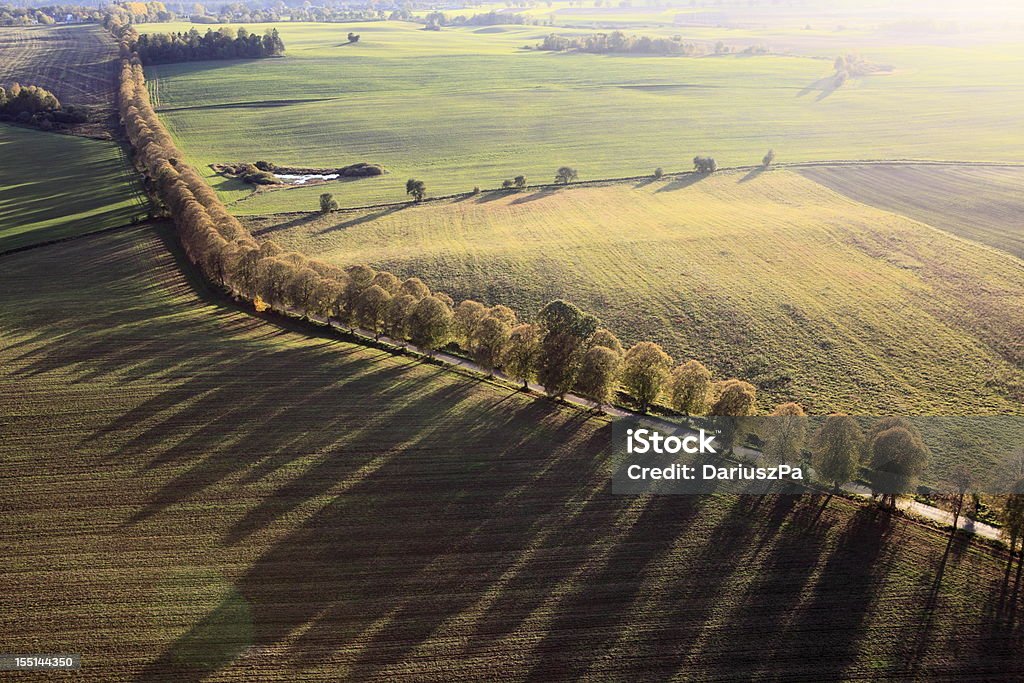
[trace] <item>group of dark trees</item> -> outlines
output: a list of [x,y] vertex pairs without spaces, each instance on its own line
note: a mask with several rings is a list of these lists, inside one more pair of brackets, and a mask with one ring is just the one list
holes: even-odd
[[276,28],[268,29],[262,36],[239,27],[233,34],[227,30],[208,30],[202,35],[194,28],[187,32],[142,34],[137,39],[133,48],[144,64],[156,64],[206,60],[273,57],[283,54],[285,47]]
[[438,29],[443,26],[480,26],[503,25],[528,25],[536,23],[534,19],[522,14],[501,12],[493,10],[486,13],[482,13],[470,16],[459,15],[451,17],[441,11],[434,11],[427,14],[422,20],[428,27]]
[[9,90],[0,85],[0,114],[16,117],[22,114],[27,114],[29,118],[33,115],[40,112],[53,112],[61,109],[61,104],[53,94],[41,87],[30,85],[22,86],[16,82],[11,85]]
[[841,87],[849,78],[866,76],[873,73],[888,72],[893,70],[893,66],[876,64],[865,60],[862,56],[854,54],[840,55],[834,61],[835,73],[833,77],[834,87]]
[[716,172],[718,168],[716,160],[712,157],[698,155],[693,158],[693,164],[696,171],[704,174],[708,174]]
[[550,34],[537,46],[539,50],[558,51],[574,51],[599,54],[622,53],[670,55],[693,55],[701,53],[699,47],[691,43],[683,43],[680,36],[669,38],[654,38],[647,36],[628,36],[620,31],[614,31],[610,33],[598,33],[581,36],[567,36]]
[[51,130],[58,127],[81,123],[88,121],[88,115],[84,110],[69,107],[65,110],[55,96],[47,90],[41,87],[30,85],[23,86],[16,82],[8,88],[0,86],[0,120],[15,121],[23,124],[34,125],[43,130]]

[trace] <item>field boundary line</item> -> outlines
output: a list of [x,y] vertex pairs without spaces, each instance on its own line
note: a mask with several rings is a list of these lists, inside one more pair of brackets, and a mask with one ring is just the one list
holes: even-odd
[[[715,175],[762,170],[831,167],[860,166],[911,166],[1005,168],[1024,168],[1024,161],[971,161],[912,159],[865,159],[861,160],[833,160],[774,163],[766,169],[761,165],[749,165],[721,168],[712,174],[703,174],[697,171],[666,172],[659,180],[651,174],[575,181],[569,184],[551,183],[531,184],[522,189],[494,188],[482,189],[478,192],[469,191],[424,198],[418,202],[410,200],[340,207],[330,213],[343,213],[441,202],[492,193],[520,194],[527,190],[568,189],[579,187],[597,187],[648,180],[652,181],[693,177],[700,175]],[[237,206],[256,197],[272,192],[279,192],[308,187],[330,187],[330,181],[315,185],[296,186],[262,191],[255,189],[249,194],[230,202],[227,206]],[[297,216],[320,212],[314,211],[286,211],[255,214],[242,214],[242,216]]]

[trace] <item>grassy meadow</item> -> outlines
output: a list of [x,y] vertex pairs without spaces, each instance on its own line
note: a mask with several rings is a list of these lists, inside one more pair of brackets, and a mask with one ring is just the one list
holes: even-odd
[[930,679],[1021,675],[1020,631],[996,613],[1003,567],[984,547],[954,543],[935,530],[835,499],[813,533],[805,529],[817,501],[782,496],[752,504],[733,497],[612,496],[604,454],[607,422],[410,359],[284,329],[204,298],[168,248],[175,238],[168,228],[139,227],[0,257],[0,463],[12,485],[3,496],[5,553],[0,554],[0,649],[7,652],[72,651],[83,654],[83,680],[331,678],[443,680],[492,677],[498,668],[508,678],[621,680],[642,673],[651,677],[813,680],[887,678]]
[[565,297],[598,314],[624,341],[655,340],[677,359],[698,358],[722,377],[739,376],[759,385],[764,408],[784,400],[798,400],[816,415],[836,411],[866,414],[1020,414],[1024,383],[1024,261],[899,215],[856,203],[790,170],[738,172],[566,189],[484,194],[457,201],[356,212],[250,219],[256,236],[342,264],[365,262],[404,275],[415,275],[453,296],[509,305],[527,316],[554,298]]
[[[763,43],[783,54],[680,57],[554,53],[531,50],[552,28],[544,26],[460,27],[433,32],[411,23],[375,22],[354,24],[279,24],[288,54],[282,59],[161,65],[146,68],[153,99],[180,147],[239,214],[315,210],[319,193],[330,190],[344,207],[405,200],[404,183],[410,176],[425,180],[429,194],[439,195],[500,186],[502,180],[523,173],[533,183],[550,182],[558,166],[574,165],[583,179],[619,177],[687,169],[694,154],[713,154],[721,166],[757,164],[768,147],[776,150],[779,161],[900,158],[963,160],[1017,160],[1013,132],[1024,103],[1024,43],[1001,34],[973,44],[922,41],[899,45],[890,34],[860,31],[758,32],[752,29],[655,27],[641,32],[709,43],[719,39],[734,47]],[[251,186],[215,175],[208,164],[263,159],[290,166],[335,167],[361,161],[383,164],[390,172],[385,176],[251,194]],[[835,55],[853,52],[896,69],[890,74],[855,78],[836,91],[828,87]],[[189,25],[144,25],[143,30],[185,30]],[[362,35],[358,44],[346,43],[349,30]]]
[[32,244],[129,224],[132,218],[144,216],[148,205],[140,189],[138,179],[128,166],[121,146],[117,143],[37,131],[0,123],[0,191],[0,252]]

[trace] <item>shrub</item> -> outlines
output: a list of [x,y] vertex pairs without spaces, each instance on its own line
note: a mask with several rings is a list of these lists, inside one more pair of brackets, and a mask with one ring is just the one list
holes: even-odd
[[331,193],[322,193],[319,198],[320,204],[320,213],[328,213],[336,210],[340,207]]

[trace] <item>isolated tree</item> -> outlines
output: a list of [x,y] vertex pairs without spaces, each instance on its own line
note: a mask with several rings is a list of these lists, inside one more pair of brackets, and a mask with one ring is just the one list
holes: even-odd
[[598,409],[611,402],[619,379],[622,365],[622,354],[615,351],[605,346],[594,345],[585,353],[581,366],[577,387],[579,393],[595,402]]
[[664,172],[662,168],[661,167],[657,167],[654,171],[653,176],[655,179],[659,179],[663,178],[664,174]]
[[322,193],[319,198],[320,204],[320,213],[327,213],[338,210],[339,206],[338,202],[333,197],[332,193]]
[[554,183],[559,184],[568,184],[577,180],[578,176],[576,169],[568,166],[562,166],[557,170]]
[[511,328],[507,322],[495,316],[485,315],[477,324],[475,330],[475,343],[472,350],[475,361],[487,371],[489,375],[493,375],[495,368],[501,364],[507,350]]
[[451,309],[445,302],[435,296],[427,296],[418,302],[412,312],[409,322],[409,329],[412,342],[429,353],[445,345],[450,338],[453,316]]
[[374,333],[375,339],[379,339],[384,327],[384,318],[390,301],[392,297],[387,291],[378,285],[372,284],[359,294],[355,310],[356,318],[360,325]]
[[505,189],[509,189],[513,188],[514,184],[513,180],[509,179],[504,179],[502,182],[502,188]]
[[703,364],[696,360],[690,360],[676,368],[672,373],[669,385],[670,406],[688,417],[692,415],[703,415],[707,410],[712,384],[712,374]]
[[890,508],[895,509],[898,496],[910,490],[919,474],[923,471],[928,462],[929,452],[920,435],[903,426],[895,426],[875,433],[870,443],[871,457],[868,478],[873,494],[880,495],[884,506],[887,500]]
[[455,309],[453,323],[453,335],[456,342],[461,348],[471,352],[476,344],[476,332],[478,324],[486,314],[487,310],[481,303],[473,300],[463,300]]
[[418,277],[411,277],[403,281],[399,289],[400,293],[411,295],[417,301],[431,294],[429,287],[422,282]]
[[398,293],[401,283],[399,279],[390,272],[383,271],[377,273],[371,283],[378,286],[391,295]]
[[645,341],[632,346],[625,354],[622,376],[624,386],[637,402],[641,413],[646,413],[649,405],[659,397],[669,378],[672,360],[659,345],[653,342]]
[[576,382],[578,372],[590,338],[596,330],[598,321],[594,316],[586,313],[571,303],[560,300],[549,302],[538,314],[538,321],[543,333],[538,377],[540,382],[550,396],[561,399],[572,389]]
[[762,160],[762,167],[766,169],[771,166],[775,159],[775,153],[773,149],[770,149],[764,156]]
[[420,202],[425,198],[426,188],[424,181],[415,179],[409,179],[406,184],[406,194],[412,196],[416,202]]
[[842,485],[855,478],[860,461],[863,447],[864,437],[859,425],[852,417],[845,415],[832,415],[827,417],[812,439],[811,447],[813,467],[818,478],[831,485],[831,489],[819,511],[819,516]]
[[357,43],[360,39],[360,35],[353,32],[349,32],[347,37],[349,43]]
[[527,185],[527,178],[523,175],[519,175],[514,178],[513,182],[514,186],[517,190],[523,190]]
[[736,379],[730,379],[713,385],[712,392],[716,397],[709,411],[709,415],[715,416],[723,419],[717,420],[720,438],[728,453],[732,453],[736,442],[741,438],[747,426],[745,418],[753,415],[756,402],[756,387],[744,381]]
[[606,328],[598,328],[590,339],[590,347],[604,347],[610,349],[620,356],[624,355],[624,348],[616,335]]
[[541,329],[537,326],[526,322],[513,328],[510,332],[504,363],[504,367],[509,376],[524,383],[522,388],[526,389],[530,380],[535,376],[539,362],[541,351]]

